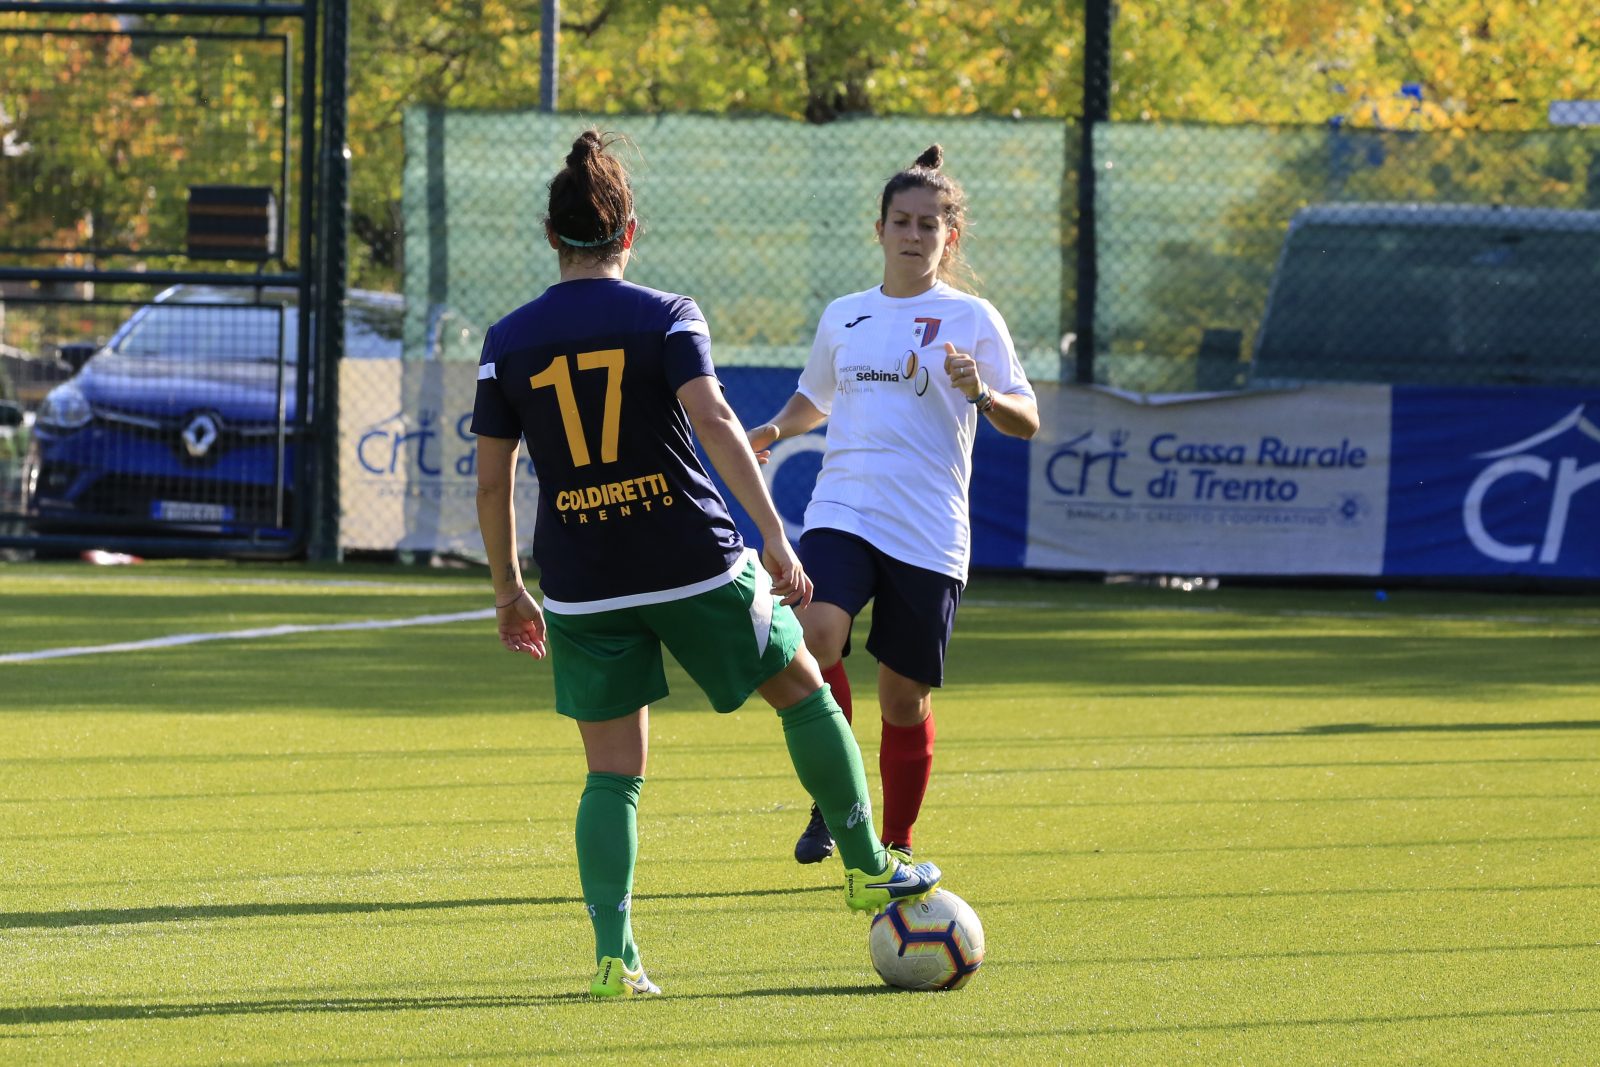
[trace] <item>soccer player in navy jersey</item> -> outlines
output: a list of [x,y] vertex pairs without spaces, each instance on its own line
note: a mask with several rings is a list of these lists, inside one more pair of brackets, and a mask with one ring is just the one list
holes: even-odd
[[[876,234],[884,255],[883,284],[832,301],[819,322],[811,355],[794,394],[772,421],[749,431],[749,444],[763,461],[775,441],[828,423],[823,463],[806,515],[798,553],[815,582],[814,601],[799,606],[805,639],[849,720],[850,692],[842,661],[854,618],[870,599],[875,606],[866,648],[878,661],[883,841],[897,858],[910,859],[913,831],[930,779],[935,738],[931,691],[943,683],[945,655],[969,567],[972,451],[980,419],[1007,435],[1028,439],[1039,429],[1037,405],[1003,318],[991,303],[954,285],[972,281],[960,252],[967,204],[960,186],[942,171],[943,151],[936,144],[885,183]],[[811,820],[794,847],[798,862],[821,862],[836,849],[830,822],[813,806]]]
[[[485,337],[472,425],[479,448],[477,508],[494,587],[499,636],[506,649],[552,659],[557,711],[577,720],[589,771],[577,813],[576,840],[580,883],[595,933],[597,969],[589,990],[600,997],[660,993],[643,969],[631,929],[632,887],[637,850],[636,811],[646,765],[648,705],[668,695],[661,650],[664,644],[721,713],[733,711],[755,692],[777,710],[797,776],[823,814],[845,859],[847,906],[868,911],[931,893],[941,878],[933,863],[902,864],[883,849],[873,824],[859,748],[804,643],[792,606],[809,602],[812,585],[789,544],[744,434],[715,377],[706,322],[694,300],[623,281],[637,228],[626,170],[596,130],[580,135],[550,186],[546,238],[559,259],[560,281],[495,324]],[[519,440],[526,442],[540,487],[532,555],[540,570],[543,609],[524,587],[517,558],[512,488]],[[695,436],[764,538],[759,559],[749,552],[693,448]]]

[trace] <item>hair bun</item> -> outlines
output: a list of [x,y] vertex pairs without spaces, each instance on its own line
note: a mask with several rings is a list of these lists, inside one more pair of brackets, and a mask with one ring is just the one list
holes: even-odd
[[604,147],[601,137],[598,131],[592,128],[583,132],[573,143],[572,148],[565,160],[567,167],[581,167],[587,159],[600,153]]
[[928,147],[915,161],[915,166],[938,171],[943,164],[943,154],[942,147],[937,143]]

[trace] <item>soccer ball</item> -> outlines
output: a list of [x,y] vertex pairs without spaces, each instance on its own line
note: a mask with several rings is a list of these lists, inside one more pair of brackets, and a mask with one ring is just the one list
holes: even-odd
[[984,934],[978,915],[963,899],[942,888],[921,901],[893,903],[873,919],[869,934],[869,949],[874,968],[887,984],[912,991],[956,989],[967,983],[983,962],[985,950]]

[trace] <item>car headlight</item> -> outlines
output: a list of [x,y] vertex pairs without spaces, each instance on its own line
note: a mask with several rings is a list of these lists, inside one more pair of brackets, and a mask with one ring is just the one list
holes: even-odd
[[36,424],[46,429],[63,430],[76,430],[87,424],[92,419],[92,409],[82,391],[75,383],[68,381],[57,386],[47,394],[36,416]]

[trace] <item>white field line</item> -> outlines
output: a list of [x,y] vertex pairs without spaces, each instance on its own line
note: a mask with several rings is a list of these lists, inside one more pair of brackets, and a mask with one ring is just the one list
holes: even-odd
[[[168,575],[129,574],[125,573],[97,573],[89,575],[90,579],[111,579],[121,583],[152,582],[167,584],[187,584],[254,587],[323,588],[352,588],[368,590],[390,590],[424,594],[439,593],[484,592],[489,588],[487,581],[476,582],[441,580],[411,582],[373,579],[346,579],[230,577],[221,575],[176,577]],[[28,575],[25,580],[30,583],[83,585],[83,575]]]
[[327,624],[305,625],[287,624],[270,627],[211,633],[190,633],[107,645],[66,647],[0,655],[0,664],[19,663],[96,654],[149,650],[221,640],[247,640],[300,634],[394,629],[415,626],[445,624],[494,618],[494,609],[482,609],[473,611],[386,620],[367,620]]
[[[221,640],[248,640],[308,633],[380,630],[480,620],[495,617],[492,608],[474,611],[386,620],[369,620],[317,625],[285,625],[236,631],[179,634],[139,641],[93,646],[75,646],[0,655],[0,665],[89,655],[157,649]],[[1265,612],[1193,604],[1164,606],[1119,606],[1058,601],[1014,601],[999,599],[970,598],[965,602],[977,607],[1062,609],[1097,613],[1120,612],[1169,612],[1183,614],[1269,615],[1276,617],[1318,618],[1355,620],[1472,621],[1525,625],[1600,627],[1600,618],[1527,615],[1423,614],[1401,616],[1390,612],[1319,611],[1287,609]]]

